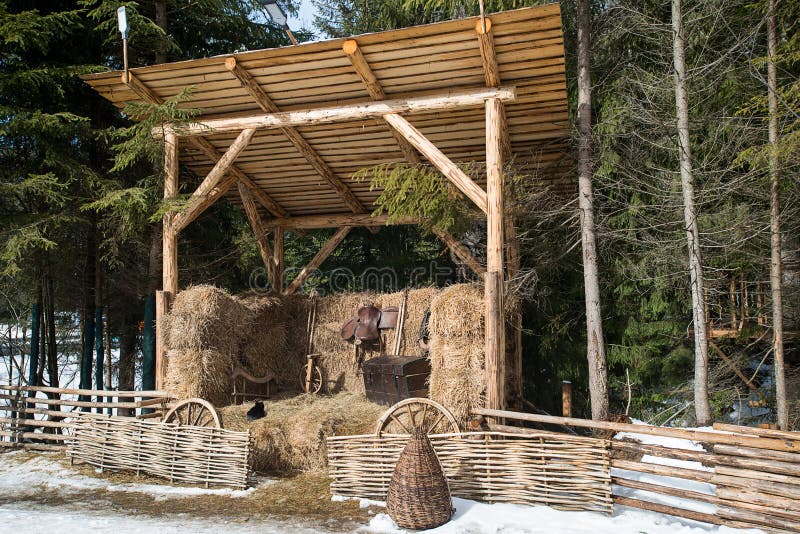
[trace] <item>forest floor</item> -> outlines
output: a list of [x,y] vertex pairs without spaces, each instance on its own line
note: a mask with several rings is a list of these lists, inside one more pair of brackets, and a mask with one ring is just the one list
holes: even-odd
[[[71,466],[62,454],[38,454],[15,451],[0,454],[0,522],[17,534],[48,532],[75,532],[127,534],[162,534],[205,533],[250,534],[267,532],[279,534],[333,533],[394,534],[401,532],[385,514],[381,503],[331,498],[325,472],[308,473],[286,478],[259,478],[257,486],[247,490],[207,489],[170,485],[158,480],[119,474],[100,473],[85,466]],[[525,534],[561,532],[622,534],[627,533],[672,534],[741,533],[746,531],[712,527],[649,512],[618,507],[612,516],[586,512],[564,512],[548,508],[500,504],[488,505],[462,499],[454,499],[456,514],[452,522],[430,532],[441,534]]]

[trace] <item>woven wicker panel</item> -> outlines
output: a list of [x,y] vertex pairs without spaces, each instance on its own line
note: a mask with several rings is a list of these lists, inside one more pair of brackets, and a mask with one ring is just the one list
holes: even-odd
[[449,521],[452,516],[452,502],[447,482],[436,454],[426,434],[417,430],[408,442],[397,461],[386,499],[388,513],[399,527],[419,530],[435,528]]
[[231,487],[245,489],[252,479],[249,459],[252,448],[249,432],[238,432],[215,428],[183,426],[158,422],[106,416],[84,416],[79,419],[74,438],[68,444],[67,454],[73,461],[87,463],[102,469],[131,471],[137,474],[147,474],[164,478],[176,482],[194,485]]
[[[612,507],[609,444],[607,440],[544,433],[524,436],[494,432],[478,432],[431,436],[431,442],[439,458],[453,496],[488,502],[502,502],[535,505],[545,505],[564,510],[596,511],[611,513]],[[327,439],[331,492],[337,495],[385,500],[397,460],[407,441],[407,437],[377,437],[373,435],[331,437]]]

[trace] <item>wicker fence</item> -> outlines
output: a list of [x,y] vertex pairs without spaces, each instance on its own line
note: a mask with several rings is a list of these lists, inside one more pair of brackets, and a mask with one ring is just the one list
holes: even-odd
[[75,389],[40,386],[18,386],[0,385],[0,447],[42,450],[63,450],[67,439],[74,433],[77,417],[93,410],[98,413],[128,413],[131,417],[148,418],[160,418],[173,399],[171,395],[162,391],[118,391]]
[[[584,437],[554,435],[550,433],[522,435],[498,432],[477,432],[431,436],[431,440],[442,465],[453,495],[481,501],[547,505],[557,509],[610,512],[612,508],[609,441]],[[331,490],[334,495],[385,499],[396,461],[407,441],[407,437],[377,437],[373,435],[328,437],[327,442]]]
[[187,426],[100,415],[87,415],[78,419],[74,437],[68,443],[67,454],[71,461],[78,463],[87,463],[103,470],[124,471],[161,477],[171,482],[206,486],[221,486],[244,489],[253,481],[249,462],[252,446],[249,432],[239,432],[215,428]]

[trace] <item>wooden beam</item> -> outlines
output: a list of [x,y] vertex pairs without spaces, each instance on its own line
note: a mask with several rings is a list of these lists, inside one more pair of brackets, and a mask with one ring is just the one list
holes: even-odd
[[483,65],[485,79],[487,87],[500,87],[500,77],[491,28],[492,24],[490,18],[485,18],[476,20],[476,28]]
[[350,231],[352,227],[342,227],[327,241],[316,255],[312,259],[301,271],[283,293],[288,295],[296,293],[302,286],[305,281],[329,256],[347,235]]
[[260,216],[254,199],[249,188],[241,182],[238,185],[238,189],[245,212],[256,240],[261,258],[266,270],[270,285],[274,290],[276,287],[276,272],[273,255],[269,243],[266,229]]
[[486,268],[480,263],[463,243],[448,232],[435,229],[433,231],[441,241],[446,244],[451,252],[463,262],[476,274],[481,278],[486,272]]
[[485,213],[487,212],[487,193],[480,187],[418,130],[404,118],[396,114],[388,114],[383,117],[398,131],[457,187],[462,192]]
[[229,172],[235,160],[248,145],[256,130],[249,129],[241,132],[228,149],[217,161],[212,169],[199,185],[192,195],[188,205],[176,219],[176,231],[180,231],[196,218],[226,192],[235,181],[230,179],[223,181],[223,177]]
[[[302,216],[283,218],[279,218],[268,220],[265,224],[267,228],[272,228],[281,227],[288,230],[305,229],[337,228],[342,227],[373,227],[389,225],[389,216],[384,214],[375,216],[371,214],[333,214],[329,215]],[[417,224],[417,220],[410,217],[405,217],[396,221],[392,221],[391,225],[402,225]]]
[[[339,178],[296,128],[289,126],[280,129],[300,153],[326,182],[331,186],[354,213],[363,213],[367,211],[365,207],[357,198],[346,184]],[[281,113],[277,106],[248,71],[240,65],[234,57],[230,57],[225,60],[225,66],[239,81],[244,89],[251,95],[262,110],[267,113]]]
[[[249,176],[232,164],[228,172],[238,181],[244,183],[250,187],[258,202],[272,215],[276,217],[288,217],[289,213],[257,185]],[[216,162],[223,156],[207,139],[200,137],[194,137],[189,139],[193,145],[211,160]],[[233,185],[235,181],[230,184]]]
[[[234,165],[230,165],[229,171],[239,181],[252,184],[253,188],[259,189],[261,195],[256,198],[274,217],[285,217],[290,214],[265,193],[258,188],[248,176]],[[128,78],[123,72],[122,81],[128,88],[132,90],[143,100],[152,104],[162,105],[165,101],[152,91],[131,72],[127,72]],[[202,137],[190,137],[189,142],[216,164],[222,156],[210,142]],[[235,180],[226,181],[223,183],[230,187],[234,184]],[[210,206],[219,197],[211,199]],[[207,207],[201,208],[200,213]],[[221,193],[223,194],[228,190],[227,189]],[[181,228],[185,227],[185,223]]]
[[501,133],[501,124],[502,104],[499,100],[494,99],[486,101],[486,156],[487,178],[487,272],[485,276],[485,339],[486,347],[485,362],[486,384],[486,403],[488,408],[502,410],[505,405],[506,396],[505,391],[506,376],[505,365],[506,350],[503,294],[504,290],[504,274],[503,257],[504,241],[503,236],[504,202],[503,171]]
[[[177,232],[172,223],[173,215],[165,212],[163,219],[162,244],[163,248],[162,263],[162,289],[172,297],[177,294],[178,284]],[[173,134],[167,133],[164,138],[164,200],[174,199],[177,195],[179,185],[178,150],[179,152],[178,138]]]
[[[380,83],[377,79],[355,40],[346,40],[343,45],[343,50],[361,79],[367,91],[373,100],[378,101],[386,100],[386,95]],[[416,165],[422,162],[413,146],[398,132],[394,128],[390,128],[392,134],[395,138],[406,160],[409,164]]]
[[276,227],[273,231],[274,235],[273,248],[273,261],[275,268],[275,284],[274,288],[276,292],[282,292],[284,288],[284,280],[285,242],[285,230],[281,227]]
[[433,95],[345,105],[231,118],[213,119],[173,127],[169,125],[153,129],[153,135],[161,136],[165,130],[173,130],[181,136],[198,136],[239,131],[246,129],[277,129],[293,126],[314,125],[377,118],[390,114],[403,113],[418,113],[450,109],[457,109],[481,106],[487,99],[498,99],[502,101],[513,101],[516,97],[515,87],[482,88],[456,89]]
[[[484,76],[487,87],[499,87],[501,84],[501,80],[491,28],[492,28],[492,21],[488,18],[476,20],[476,32],[478,36],[478,41],[483,64]],[[501,139],[504,157],[510,158],[512,154],[506,117],[504,108],[501,118]]]

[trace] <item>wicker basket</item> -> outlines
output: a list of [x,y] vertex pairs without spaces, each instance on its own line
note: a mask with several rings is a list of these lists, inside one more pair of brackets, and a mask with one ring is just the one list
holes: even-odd
[[436,453],[424,431],[417,429],[399,457],[388,489],[387,502],[387,512],[399,527],[418,530],[434,528],[446,523],[452,518],[453,510],[449,487]]

